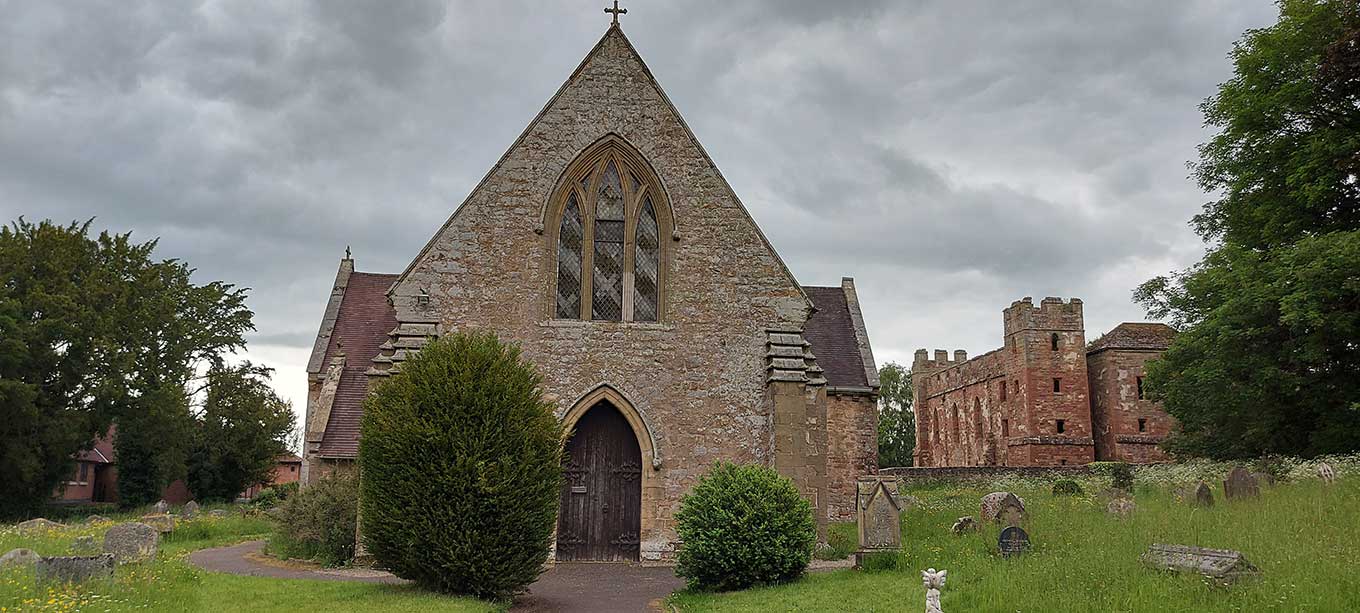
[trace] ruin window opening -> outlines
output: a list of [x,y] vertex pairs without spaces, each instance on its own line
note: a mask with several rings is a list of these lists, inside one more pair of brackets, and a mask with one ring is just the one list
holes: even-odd
[[1057,419],[1056,422],[1056,432],[1060,434],[1065,432],[1065,419]]
[[1138,425],[1138,432],[1146,432],[1147,419],[1143,418],[1139,418],[1137,421]]
[[1007,385],[1004,380],[1000,382],[999,389],[999,399],[1004,402],[1007,398]]
[[1059,350],[1059,346],[1060,338],[1058,333],[1052,333],[1050,338],[1051,346],[1051,350],[1055,351]]
[[1061,378],[1053,378],[1053,393],[1061,393]]
[[1010,437],[1009,427],[1009,423],[1008,419],[1002,419],[1002,431],[1003,437]]
[[1145,398],[1144,392],[1143,377],[1136,377],[1137,399],[1142,400]]

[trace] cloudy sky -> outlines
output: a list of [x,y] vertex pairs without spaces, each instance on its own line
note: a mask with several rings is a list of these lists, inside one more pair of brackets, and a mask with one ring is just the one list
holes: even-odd
[[[1000,345],[1002,307],[1023,296],[1079,296],[1085,303],[1088,339],[1144,312],[1129,299],[1139,281],[1195,262],[1204,248],[1185,223],[1206,198],[1186,176],[1196,145],[1207,137],[1196,105],[1231,74],[1227,53],[1245,29],[1273,24],[1276,10],[1268,0],[1165,0],[1141,2],[653,1],[625,2],[624,31],[802,284],[836,285],[841,276],[855,276],[878,362],[907,361],[916,347],[987,351]],[[609,26],[603,0],[414,2],[36,2],[0,0],[0,219],[97,220],[95,226],[161,240],[159,254],[193,263],[200,281],[219,279],[250,287],[257,328],[248,355],[278,369],[275,384],[301,411],[305,401],[305,365],[339,259],[350,244],[360,271],[399,272],[535,115]]]

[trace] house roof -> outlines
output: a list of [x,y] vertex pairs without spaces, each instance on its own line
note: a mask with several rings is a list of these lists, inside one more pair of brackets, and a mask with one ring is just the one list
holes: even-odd
[[1107,349],[1163,350],[1169,347],[1176,333],[1175,329],[1165,324],[1152,322],[1124,322],[1088,345],[1086,353],[1090,354]]
[[830,387],[867,388],[872,386],[867,377],[873,364],[866,364],[857,334],[853,312],[845,288],[804,286],[803,290],[812,302],[816,310],[807,322],[804,331],[804,338],[813,345],[811,349]]
[[387,300],[386,292],[399,275],[353,272],[349,276],[341,298],[323,364],[343,351],[345,361],[319,451],[320,456],[349,458],[357,456],[360,423],[363,413],[362,405],[368,390],[368,379],[365,373],[398,323],[394,309]]

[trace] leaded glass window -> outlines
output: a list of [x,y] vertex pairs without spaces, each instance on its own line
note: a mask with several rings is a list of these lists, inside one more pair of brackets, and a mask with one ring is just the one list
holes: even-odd
[[579,318],[581,310],[582,258],[583,229],[579,205],[574,192],[565,205],[559,230],[559,236],[557,248],[557,263],[558,267],[557,284],[556,316],[560,318]]
[[625,208],[623,188],[615,164],[609,161],[599,182],[595,211],[594,245],[592,279],[592,320],[622,320],[623,311],[624,244]]
[[633,317],[633,321],[657,321],[658,303],[659,241],[659,231],[651,198],[647,196],[644,201],[638,216],[635,239]]

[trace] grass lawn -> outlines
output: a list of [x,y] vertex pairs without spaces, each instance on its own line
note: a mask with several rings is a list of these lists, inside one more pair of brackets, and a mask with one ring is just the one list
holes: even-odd
[[[1144,478],[1164,469],[1141,469],[1134,516],[1124,521],[1108,516],[1095,492],[1105,486],[1101,479],[1083,482],[1087,494],[1080,497],[1052,497],[1047,482],[1016,482],[1001,484],[1026,499],[1033,550],[1021,558],[1005,560],[995,554],[999,527],[986,525],[978,534],[955,536],[949,528],[958,517],[978,514],[979,497],[995,489],[989,486],[938,486],[908,491],[922,502],[904,517],[904,548],[893,570],[866,572],[848,570],[813,574],[791,584],[720,594],[677,592],[669,601],[687,613],[705,611],[896,611],[924,609],[924,592],[919,571],[931,567],[950,571],[941,599],[944,611],[1046,612],[1069,611],[1123,612],[1284,611],[1360,611],[1360,477],[1350,475],[1329,488],[1316,479],[1303,479],[1262,488],[1262,498],[1252,501],[1224,501],[1220,473],[1214,470],[1216,506],[1201,510],[1173,500],[1170,482],[1184,482],[1185,474],[1160,482]],[[1225,588],[1209,584],[1199,577],[1162,574],[1141,566],[1139,556],[1152,542],[1184,544],[1239,550],[1264,573],[1262,580]]]
[[[188,564],[185,558],[190,551],[265,537],[271,529],[266,519],[233,517],[218,519],[206,517],[181,526],[162,539],[160,553],[155,562],[118,567],[114,580],[78,586],[37,586],[30,573],[13,569],[0,572],[0,613],[19,611],[211,611],[234,610],[267,611],[420,611],[465,612],[502,611],[503,607],[481,601],[437,595],[411,587],[328,581],[287,580],[227,575],[200,570]],[[108,525],[93,527],[75,525],[40,535],[20,536],[11,525],[0,529],[0,553],[24,546],[45,555],[65,555],[76,536],[90,534],[100,539]],[[117,520],[136,519],[134,514]]]

